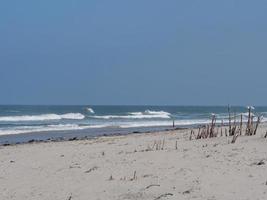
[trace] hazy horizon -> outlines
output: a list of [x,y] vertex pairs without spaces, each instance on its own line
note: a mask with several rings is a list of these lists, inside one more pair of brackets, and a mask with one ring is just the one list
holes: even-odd
[[[107,105],[103,104],[0,104],[0,106],[93,106],[91,107],[98,106],[116,106],[129,107],[133,106],[139,107],[137,106],[144,107],[149,107],[147,106],[156,107],[228,107],[228,104],[226,105],[211,105],[213,104],[207,105],[161,105],[139,104],[135,105],[119,104],[109,104],[111,105],[105,104]],[[267,105],[229,105],[231,107],[241,107],[247,108],[248,106],[259,107],[267,107]]]

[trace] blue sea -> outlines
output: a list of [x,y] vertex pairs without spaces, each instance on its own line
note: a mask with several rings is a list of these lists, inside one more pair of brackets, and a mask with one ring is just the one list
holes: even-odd
[[[43,140],[61,138],[66,139],[74,137],[94,137],[102,135],[121,134],[127,134],[137,132],[158,131],[171,128],[174,120],[175,126],[179,128],[196,126],[210,122],[211,117],[214,113],[217,117],[217,122],[221,122],[221,120],[227,121],[228,117],[227,106],[83,106],[9,106],[0,106],[0,144],[7,143],[13,143],[26,142],[29,140]],[[267,116],[267,107],[255,107],[254,114],[263,116],[262,121],[266,122]],[[231,111],[237,115],[242,113],[245,117],[247,114],[247,108],[244,106],[231,107]]]

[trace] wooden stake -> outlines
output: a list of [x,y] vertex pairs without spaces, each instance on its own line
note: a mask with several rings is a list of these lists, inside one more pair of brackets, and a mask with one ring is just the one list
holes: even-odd
[[251,119],[251,124],[250,135],[254,135],[253,134],[254,130],[253,132],[254,120],[254,116],[252,114]]
[[246,135],[250,135],[251,129],[251,108],[249,105],[248,110],[248,114],[249,112],[248,116],[248,120],[247,124]]
[[242,135],[242,125],[243,121],[242,123],[243,119],[243,115],[241,113],[241,115],[240,118],[241,116],[240,123],[240,135]]
[[164,148],[165,142],[165,138],[164,138],[162,144],[162,146],[161,150],[165,149]]
[[223,135],[223,120],[221,120],[221,138]]
[[193,140],[192,139],[193,130],[192,129],[190,135],[189,140]]
[[238,136],[238,134],[234,134],[233,137],[232,141],[231,142],[231,143],[235,143]]
[[231,132],[231,118],[230,107],[228,103],[228,107],[229,121],[229,136]]
[[256,135],[256,131],[257,133],[258,126],[260,122],[260,116],[258,116],[257,123],[256,122],[256,127],[253,134]]

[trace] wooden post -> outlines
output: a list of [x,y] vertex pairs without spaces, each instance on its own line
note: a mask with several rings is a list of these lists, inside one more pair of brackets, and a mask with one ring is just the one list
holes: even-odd
[[251,108],[249,105],[248,110],[248,120],[247,124],[246,135],[250,135],[250,131],[251,127],[250,128],[251,124]]
[[189,140],[193,140],[192,139],[193,130],[192,129],[190,135]]
[[196,139],[199,139],[201,136],[200,137],[201,133],[201,127],[199,127],[198,134],[197,133]]
[[234,126],[236,126],[236,112],[234,110]]
[[253,132],[254,121],[254,118],[253,113],[251,117],[251,122],[250,135],[253,135],[254,130]]
[[231,132],[231,119],[230,106],[228,104],[228,108],[229,118],[229,136]]
[[243,117],[241,113],[240,126],[240,135],[242,135],[242,125]]
[[238,132],[236,135],[236,132],[233,136],[233,138],[231,142],[231,143],[235,143],[238,136]]
[[223,135],[223,119],[221,122],[221,138]]
[[216,119],[215,115],[212,115],[212,120],[209,134],[210,137],[214,137],[214,129],[216,121]]
[[162,144],[161,150],[164,150],[165,140],[165,139],[164,137]]
[[258,126],[260,122],[260,116],[258,116],[257,123],[256,122],[256,127],[253,134],[256,135],[256,131],[257,133]]

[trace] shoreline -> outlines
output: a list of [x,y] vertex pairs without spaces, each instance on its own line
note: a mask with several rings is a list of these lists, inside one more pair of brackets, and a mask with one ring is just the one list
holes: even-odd
[[[137,134],[146,134],[151,133],[166,132],[184,130],[192,130],[196,133],[199,128],[209,124],[181,126],[170,127],[172,126],[144,127],[131,128],[108,130],[107,133],[100,130],[98,133],[98,129],[94,130],[95,133],[93,134],[85,130],[77,132],[78,131],[71,131],[65,132],[57,131],[43,132],[23,133],[21,134],[3,135],[0,136],[0,146],[11,146],[23,144],[34,143],[62,142],[67,141],[78,141],[95,139],[100,137],[119,136]],[[228,124],[224,123],[222,127],[220,123],[216,123],[216,128],[223,129],[228,128]],[[259,127],[267,127],[267,122],[262,122]]]
[[[136,128],[115,130],[112,132],[100,134],[92,135],[88,134],[86,131],[75,134],[77,133],[74,131],[69,131],[67,134],[63,132],[45,132],[18,134],[8,135],[4,135],[0,136],[0,146],[9,146],[22,144],[33,143],[40,143],[45,142],[43,143],[52,142],[62,142],[66,141],[83,140],[88,140],[100,137],[113,136],[118,136],[136,134],[143,134],[150,133],[165,132],[179,130],[190,129],[186,127],[139,127],[141,128]],[[15,138],[15,142],[9,141],[8,142],[8,138],[10,141],[10,138]],[[37,138],[40,137],[45,139],[39,139]],[[6,141],[5,139],[1,138],[6,138]],[[49,135],[46,134],[49,133]]]

